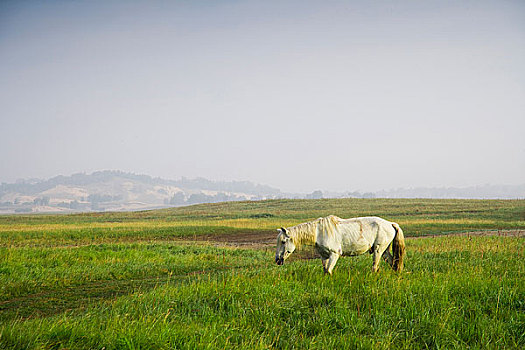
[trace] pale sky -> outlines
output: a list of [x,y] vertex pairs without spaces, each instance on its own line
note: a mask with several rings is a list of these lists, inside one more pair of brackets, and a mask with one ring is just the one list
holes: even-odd
[[0,182],[12,182],[19,178],[41,178],[107,169],[120,170],[172,179],[201,176],[214,180],[247,180],[277,187],[287,192],[374,190],[424,186],[468,186],[489,184],[520,184],[525,182],[525,1],[305,1],[0,1]]

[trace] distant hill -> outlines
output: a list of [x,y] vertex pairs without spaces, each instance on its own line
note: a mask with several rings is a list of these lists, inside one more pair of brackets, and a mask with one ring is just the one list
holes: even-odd
[[247,181],[213,181],[202,178],[173,180],[168,180],[118,171],[100,171],[90,174],[81,173],[68,176],[57,176],[47,180],[21,180],[13,184],[0,184],[0,213],[47,212],[98,211],[108,211],[137,210],[202,203],[276,198],[281,196],[280,190],[267,186],[255,184]]
[[445,198],[468,199],[512,199],[525,198],[525,184],[519,185],[488,185],[459,188],[450,187],[446,188],[428,188],[398,189],[386,191],[380,191],[376,193],[376,197],[387,198]]
[[358,192],[330,193],[323,193],[323,197],[328,198],[336,197],[349,198],[424,198],[447,199],[521,199],[525,198],[525,184],[519,185],[490,185],[464,187],[462,188],[452,187],[428,187],[406,188],[401,188],[390,190],[383,190],[375,192]]
[[372,192],[324,192],[317,190],[309,194],[300,194],[284,193],[275,188],[246,181],[212,181],[204,178],[169,180],[111,170],[95,172],[91,174],[80,173],[69,176],[57,176],[47,180],[29,179],[10,184],[0,184],[0,214],[17,213],[44,212],[114,211],[141,210],[184,205],[230,201],[271,199],[282,198],[314,199],[325,198],[426,198],[501,199],[525,198],[525,185],[509,186],[488,185],[462,188],[424,188],[400,189]]

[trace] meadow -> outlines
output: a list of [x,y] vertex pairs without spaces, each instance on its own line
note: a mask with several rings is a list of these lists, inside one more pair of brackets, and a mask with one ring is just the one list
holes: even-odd
[[[525,200],[328,199],[320,200],[281,200],[254,202],[230,202],[142,212],[0,216],[0,349],[145,349],[244,348],[248,349],[335,348],[524,348],[525,341]],[[371,259],[368,255],[340,260],[332,277],[324,276],[320,262],[298,254],[282,267],[274,264],[272,246],[250,248],[221,244],[212,238],[227,235],[271,235],[279,226],[289,226],[330,214],[346,217],[376,215],[399,223],[408,237],[424,237],[420,239],[407,238],[407,256],[404,273],[391,272],[383,262],[377,275],[370,271]],[[492,235],[447,235],[452,233],[491,230]],[[197,241],[200,236],[211,237],[211,242]]]

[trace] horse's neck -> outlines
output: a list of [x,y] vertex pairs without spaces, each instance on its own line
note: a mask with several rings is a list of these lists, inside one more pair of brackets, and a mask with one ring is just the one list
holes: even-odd
[[312,245],[316,243],[317,233],[317,219],[316,221],[300,224],[293,227],[289,229],[290,235],[292,239],[296,245]]
[[308,245],[312,245],[316,244],[319,235],[321,236],[323,241],[329,238],[333,239],[337,232],[337,226],[340,222],[340,219],[335,216],[332,215],[306,223],[300,224],[290,228],[290,234],[295,244],[301,245],[303,244]]

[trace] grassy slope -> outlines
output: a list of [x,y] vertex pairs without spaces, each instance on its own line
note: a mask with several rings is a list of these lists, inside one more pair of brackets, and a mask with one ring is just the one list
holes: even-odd
[[370,257],[346,258],[339,261],[334,278],[324,278],[319,261],[296,261],[281,268],[272,265],[272,252],[185,245],[172,242],[171,237],[211,233],[271,230],[282,225],[290,225],[332,213],[342,216],[378,215],[399,222],[409,235],[480,229],[525,228],[523,201],[381,200],[274,201],[213,204],[147,212],[69,215],[0,217],[0,348],[113,348],[226,347],[241,346],[246,348],[331,347],[403,347],[407,348],[438,347],[520,347],[525,345],[524,239],[509,237],[443,237],[408,241],[407,273],[398,275],[384,267],[377,276],[370,273]]
[[374,215],[398,222],[407,236],[433,234],[447,232],[486,229],[525,229],[525,200],[443,200],[421,199],[326,199],[324,200],[281,200],[254,202],[234,202],[202,205],[153,211],[114,213],[95,213],[72,215],[46,215],[0,216],[0,247],[21,246],[51,246],[160,240],[169,240],[175,237],[188,237],[204,234],[217,234],[229,232],[270,231],[281,226],[289,226],[331,214],[335,214],[343,218]]

